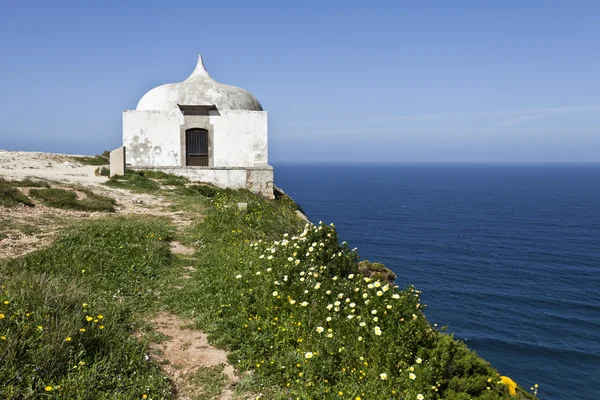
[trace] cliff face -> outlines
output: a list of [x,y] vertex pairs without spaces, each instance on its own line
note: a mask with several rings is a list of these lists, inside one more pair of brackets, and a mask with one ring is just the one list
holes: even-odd
[[[16,398],[27,393],[58,394],[66,398],[176,398],[163,370],[148,352],[147,342],[131,338],[131,327],[139,329],[135,337],[146,337],[155,322],[150,316],[162,309],[185,319],[208,334],[211,342],[230,351],[229,358],[239,372],[249,374],[239,390],[246,396],[269,398],[454,399],[488,399],[533,398],[458,341],[427,323],[417,288],[400,289],[393,284],[394,275],[381,264],[359,260],[359,254],[340,243],[334,225],[314,225],[298,218],[299,207],[282,192],[271,202],[246,191],[221,190],[162,173],[144,171],[86,186],[37,180],[3,183],[12,189],[0,193],[5,198],[17,192],[32,202],[2,206],[4,240],[17,233],[34,241],[52,214],[59,215],[43,247],[20,258],[7,258],[0,266],[0,355],[11,362],[0,364],[0,398]],[[210,369],[184,374],[174,380],[181,394],[193,386],[207,390],[212,382],[223,382],[220,370]],[[105,196],[106,211],[84,208],[97,206],[96,196]],[[225,395],[225,383],[215,393]],[[25,217],[41,210],[36,218]],[[149,335],[150,342],[161,338]]]

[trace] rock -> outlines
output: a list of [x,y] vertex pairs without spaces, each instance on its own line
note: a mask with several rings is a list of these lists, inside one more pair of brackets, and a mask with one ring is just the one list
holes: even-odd
[[300,210],[296,210],[295,212],[298,217],[303,221],[307,223],[310,223],[310,221],[306,215],[301,211]]
[[381,263],[372,263],[367,260],[365,260],[358,263],[358,272],[363,275],[370,278],[383,281],[387,281],[391,284],[396,278],[396,274],[392,271],[387,268]]
[[246,203],[239,202],[241,203],[237,203],[237,207],[239,211],[246,211],[248,206],[248,204]]

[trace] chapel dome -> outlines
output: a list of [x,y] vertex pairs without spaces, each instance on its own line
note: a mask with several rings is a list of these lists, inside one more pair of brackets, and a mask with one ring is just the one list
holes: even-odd
[[237,87],[219,83],[209,76],[203,63],[202,56],[199,55],[198,62],[192,74],[183,82],[163,85],[150,90],[142,97],[137,106],[136,110],[159,110],[176,109],[180,106],[209,106],[214,105],[219,110],[234,110],[263,111],[262,106],[252,94],[245,90]]

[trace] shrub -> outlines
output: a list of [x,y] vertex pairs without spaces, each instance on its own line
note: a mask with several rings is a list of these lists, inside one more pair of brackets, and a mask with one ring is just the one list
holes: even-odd
[[100,167],[98,167],[95,171],[95,175],[100,176],[109,176],[110,174],[110,168],[108,168],[104,166]]
[[95,165],[99,166],[104,165],[110,165],[110,151],[105,151],[101,155],[89,156],[70,157],[75,161],[87,165]]

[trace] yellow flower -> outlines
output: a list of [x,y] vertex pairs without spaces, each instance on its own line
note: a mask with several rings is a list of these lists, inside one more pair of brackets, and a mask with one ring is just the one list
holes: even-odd
[[88,306],[88,303],[83,303],[82,305],[84,308]]
[[86,321],[90,322],[91,320],[92,322],[93,318],[89,316],[86,316]]
[[9,301],[4,301],[4,304],[7,305],[9,304]]
[[45,392],[46,391],[48,392],[53,390],[53,387],[51,386],[46,386],[45,388]]
[[7,340],[5,336],[0,336],[0,339],[3,340]]
[[78,331],[83,332],[87,331],[86,330],[85,328],[82,328]]
[[103,319],[103,316],[102,315],[98,315],[97,318],[98,319]]
[[510,378],[506,376],[501,376],[501,382],[508,387],[509,393],[511,396],[515,396],[516,394],[516,390],[517,384]]
[[5,317],[5,315],[0,313],[0,319],[4,319]]
[[147,397],[147,394],[143,394],[142,397],[142,399],[147,399],[148,395]]
[[70,342],[72,340],[70,336],[66,338],[65,339],[66,342]]
[[99,329],[104,329],[104,327],[105,326],[101,325],[100,324]]

